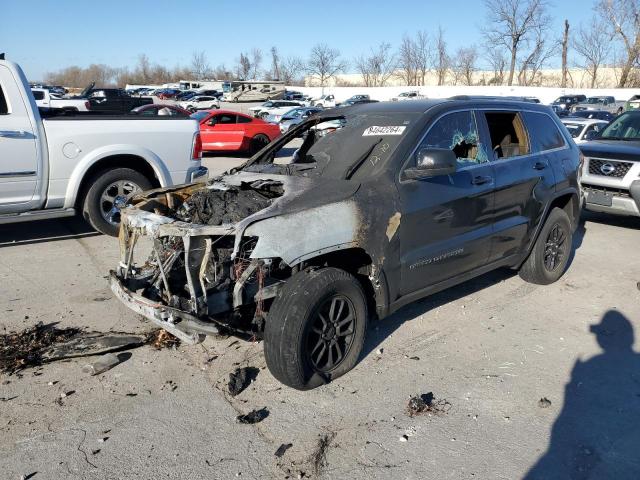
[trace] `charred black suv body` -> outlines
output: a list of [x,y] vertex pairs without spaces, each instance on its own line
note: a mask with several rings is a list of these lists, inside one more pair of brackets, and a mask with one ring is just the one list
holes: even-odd
[[[189,343],[221,330],[263,338],[267,365],[276,378],[294,388],[309,390],[345,373],[356,364],[363,345],[367,324],[414,300],[499,267],[515,267],[526,281],[545,285],[560,278],[567,266],[581,203],[577,174],[581,157],[569,134],[548,107],[522,102],[471,98],[450,100],[369,104],[327,111],[299,125],[256,154],[242,166],[205,184],[154,190],[135,196],[121,214],[121,264],[111,274],[112,289],[128,306]],[[299,145],[288,164],[273,160],[294,141]]]

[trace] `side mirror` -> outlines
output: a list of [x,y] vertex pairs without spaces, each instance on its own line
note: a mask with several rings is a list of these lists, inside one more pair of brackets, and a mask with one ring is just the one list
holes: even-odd
[[591,130],[585,134],[584,139],[588,141],[595,139],[598,136],[599,132],[595,130]]
[[431,148],[422,148],[416,152],[416,166],[405,170],[406,177],[410,179],[419,179],[451,174],[455,173],[457,168],[456,157],[453,151],[449,149]]

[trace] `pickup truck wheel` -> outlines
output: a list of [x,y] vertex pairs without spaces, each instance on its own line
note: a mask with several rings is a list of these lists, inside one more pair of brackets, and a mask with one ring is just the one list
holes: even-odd
[[259,134],[251,139],[250,146],[250,153],[255,154],[271,142],[266,135]]
[[519,274],[522,279],[530,283],[542,285],[547,285],[555,282],[564,274],[572,251],[572,233],[571,222],[566,212],[559,208],[554,208],[550,213],[529,256],[520,269]]
[[150,189],[152,184],[144,175],[134,170],[126,168],[119,168],[100,172],[88,181],[90,186],[84,199],[83,210],[84,216],[96,230],[106,235],[117,236],[119,229],[119,207],[131,194]]
[[322,268],[315,270],[305,270],[293,276],[282,288],[271,307],[265,326],[264,349],[267,366],[274,377],[287,386],[300,390],[315,388],[346,373],[355,366],[363,347],[367,324],[367,305],[364,292],[357,279],[347,272],[336,268]]

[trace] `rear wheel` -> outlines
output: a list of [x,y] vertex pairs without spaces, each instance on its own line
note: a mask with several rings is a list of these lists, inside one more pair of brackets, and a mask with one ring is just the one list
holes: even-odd
[[567,267],[572,249],[572,233],[571,222],[566,212],[559,208],[554,208],[550,213],[529,256],[520,269],[519,274],[525,281],[536,284],[545,285],[553,283],[563,275]]
[[265,135],[259,134],[252,138],[250,145],[250,153],[255,154],[263,148],[270,143],[270,139]]
[[120,224],[119,211],[131,195],[151,188],[151,182],[142,174],[134,170],[126,168],[118,168],[99,172],[89,179],[88,185],[91,185],[85,196],[83,206],[83,215],[96,230],[106,235],[117,236]]
[[322,268],[317,270],[305,270],[292,277],[284,286],[270,309],[265,328],[264,347],[266,362],[271,373],[281,382],[288,386],[301,390],[313,389],[352,370],[358,360],[364,344],[368,315],[365,294],[358,280],[346,271],[334,268]]

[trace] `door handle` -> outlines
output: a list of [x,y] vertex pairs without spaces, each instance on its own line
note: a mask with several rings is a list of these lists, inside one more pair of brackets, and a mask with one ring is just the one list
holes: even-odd
[[546,168],[547,166],[547,164],[543,162],[536,162],[533,167],[536,170],[542,170]]
[[10,138],[23,137],[27,136],[27,132],[25,131],[10,131],[4,130],[6,131],[0,131],[0,137],[6,137]]
[[492,182],[493,178],[494,177],[488,176],[475,176],[472,181],[473,186],[474,185],[481,185],[486,184]]

